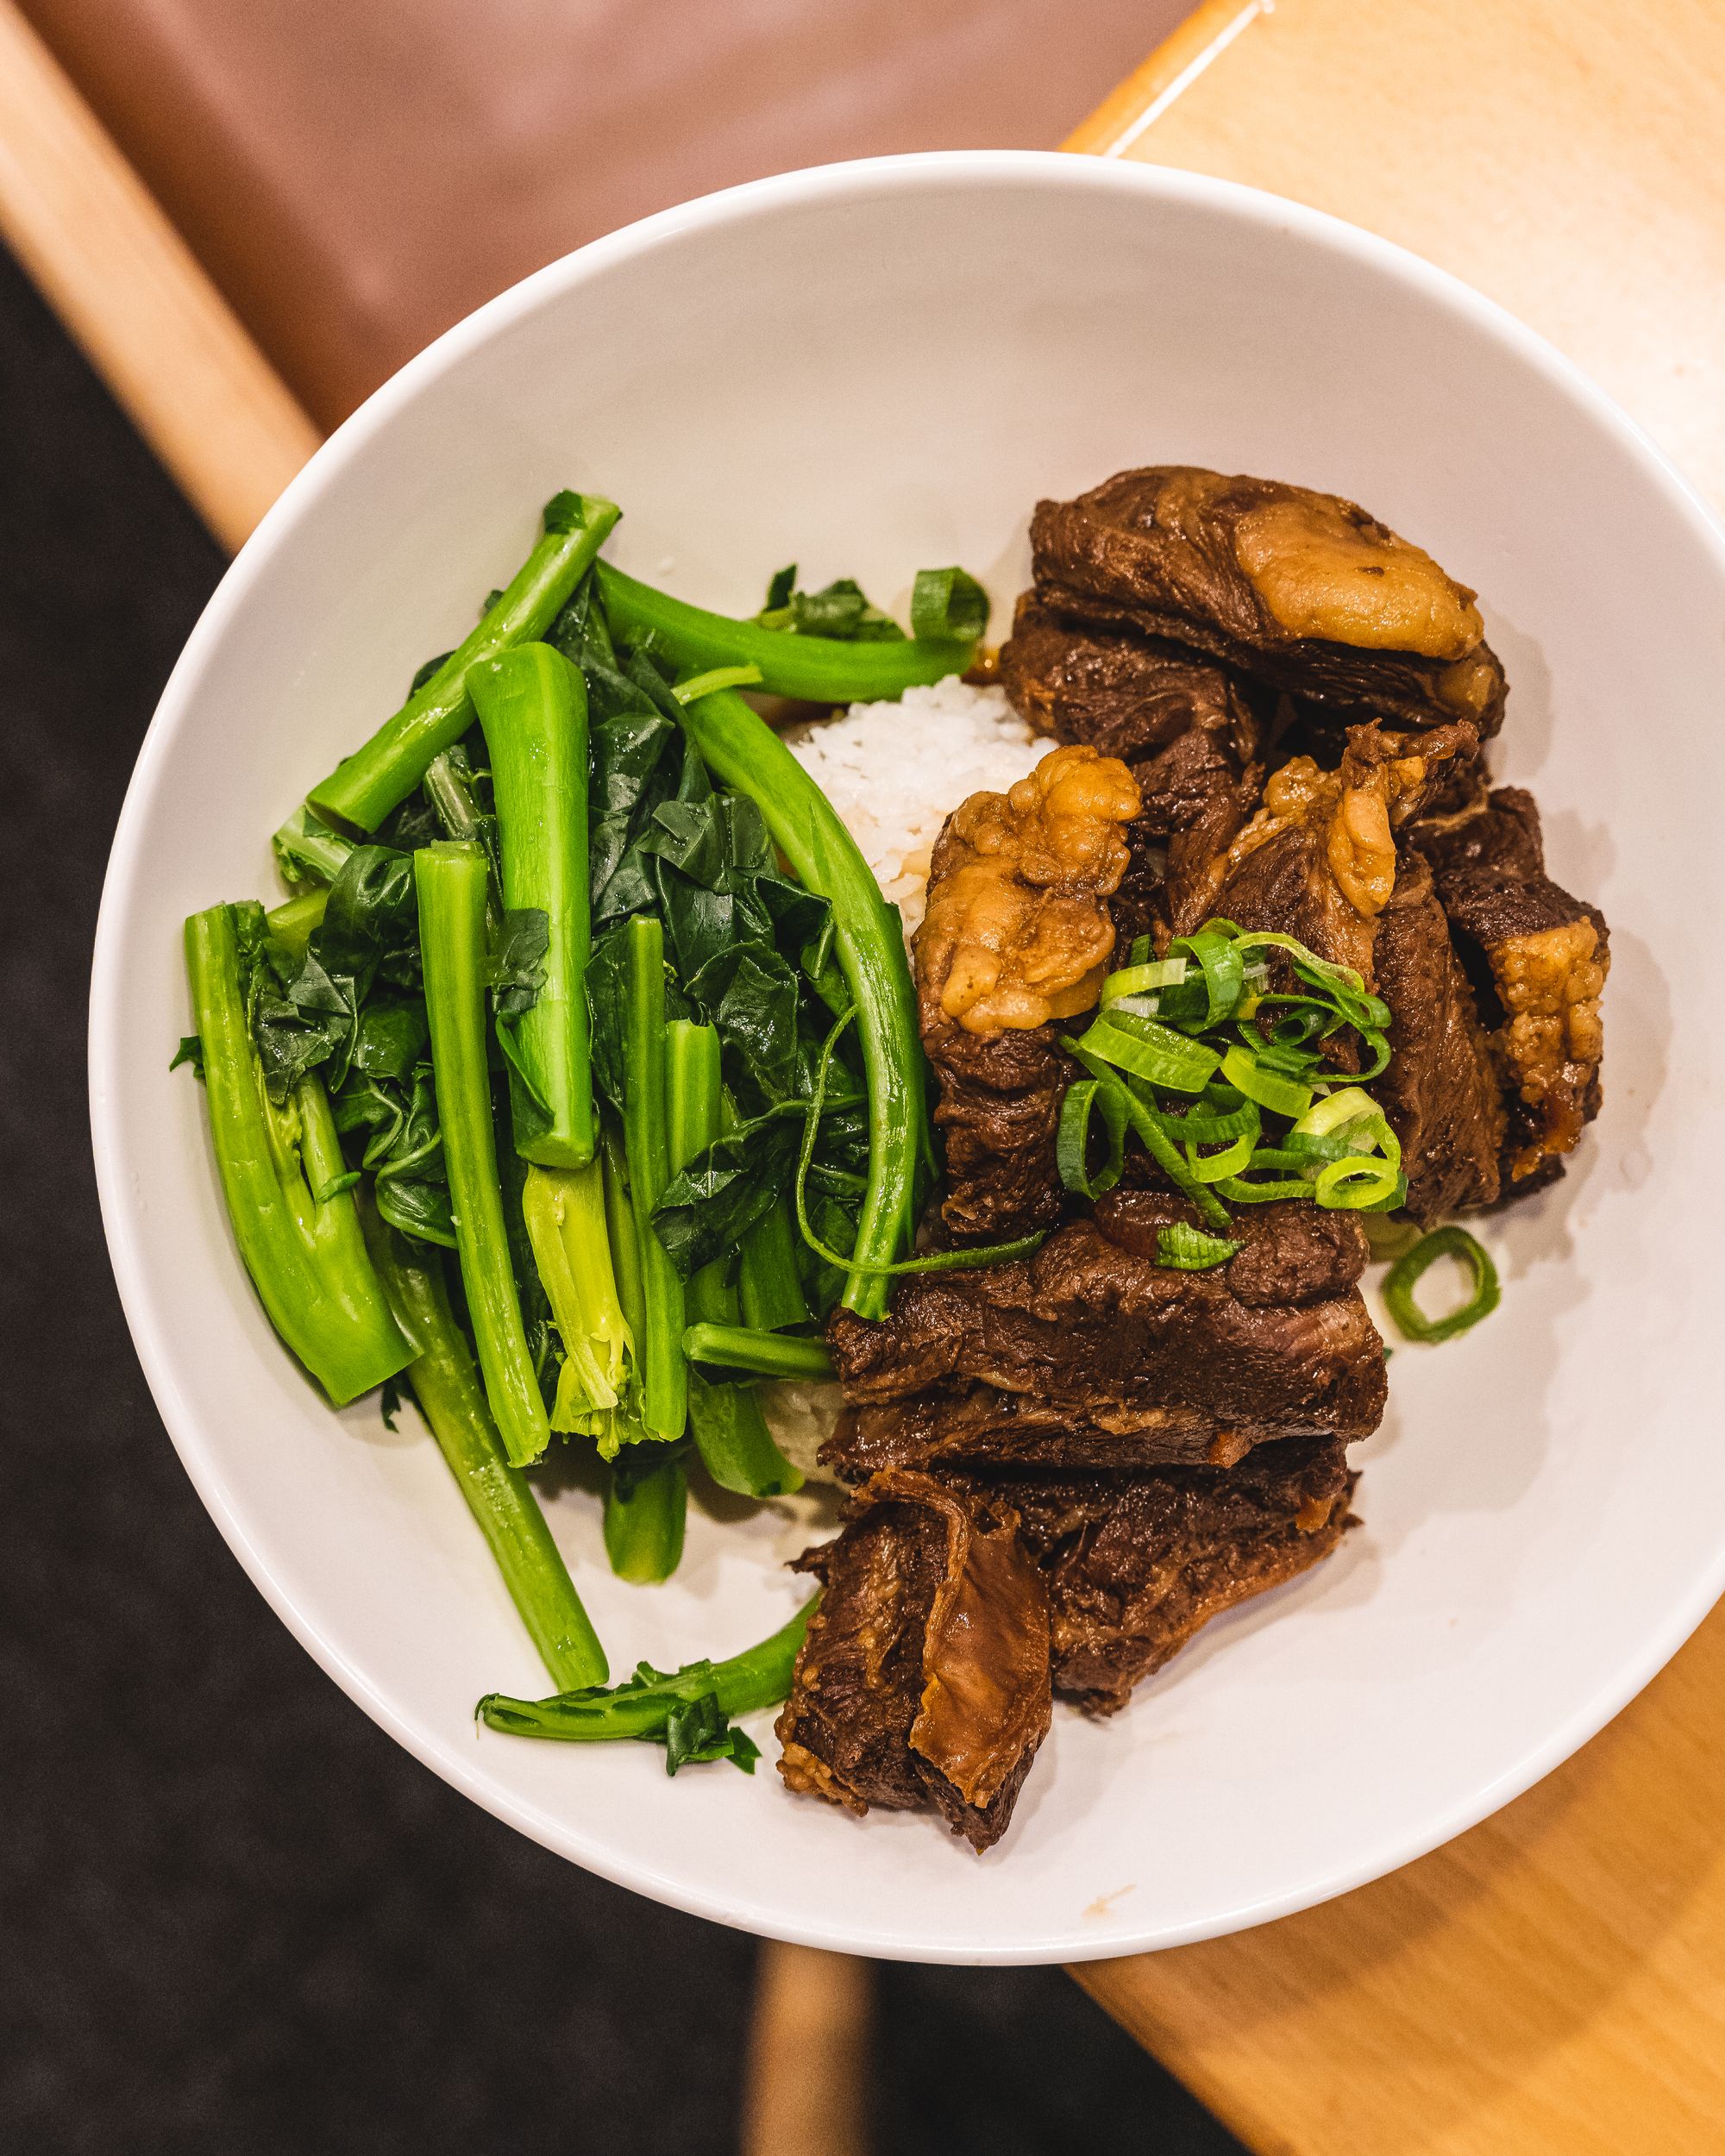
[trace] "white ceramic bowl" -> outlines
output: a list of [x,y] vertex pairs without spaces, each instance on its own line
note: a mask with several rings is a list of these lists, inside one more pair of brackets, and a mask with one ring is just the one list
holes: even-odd
[[[911,1959],[1016,1962],[1103,1955],[1196,1939],[1297,1909],[1396,1867],[1477,1821],[1565,1758],[1648,1681],[1725,1585],[1725,1464],[1716,1377],[1722,1004],[1709,974],[1720,905],[1716,805],[1725,796],[1725,546],[1710,518],[1632,425],[1551,350],[1490,304],[1407,254],[1289,204],[1186,174],[1056,155],[988,152],[839,166],[751,185],[651,218],[546,269],[462,323],[377,393],[291,486],[223,580],[166,690],[122,816],[101,918],[92,1006],[92,1122],[108,1234],[129,1318],[155,1398],[201,1496],[260,1589],[331,1676],[418,1758],[505,1820],[604,1876],[705,1915],[794,1940]],[[390,1437],[372,1402],[330,1413],[279,1348],[245,1283],[223,1213],[193,1081],[166,1067],[186,1014],[179,931],[189,910],[273,888],[267,835],[307,787],[391,709],[416,662],[453,641],[528,545],[538,506],[558,486],[593,486],[625,505],[616,558],[690,598],[744,611],[784,561],[900,603],[917,565],[958,560],[989,573],[1001,611],[1023,580],[1029,507],[1134,463],[1182,461],[1283,477],[1357,498],[1477,587],[1514,686],[1500,768],[1539,787],[1556,876],[1602,903],[1613,924],[1606,1106],[1566,1182],[1484,1229],[1506,1275],[1502,1313],[1457,1344],[1396,1352],[1387,1424],[1361,1451],[1363,1528],[1323,1570],[1217,1624],[1105,1727],[1061,1709],[1003,1846],[980,1862],[926,1818],[849,1816],[783,1792],[768,1759],[753,1781],[717,1767],[668,1781],[650,1747],[561,1748],[476,1730],[476,1696],[544,1683],[439,1457],[410,1418]],[[774,1626],[799,1598],[778,1564],[806,1539],[806,1514],[693,1521],[683,1571],[663,1589],[629,1589],[605,1573],[592,1501],[567,1495],[551,1511],[617,1667],[732,1651]]]

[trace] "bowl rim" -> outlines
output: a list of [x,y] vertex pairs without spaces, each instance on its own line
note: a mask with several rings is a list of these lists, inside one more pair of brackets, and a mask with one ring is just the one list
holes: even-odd
[[1218,1937],[1295,1914],[1382,1877],[1468,1831],[1561,1764],[1611,1720],[1662,1669],[1725,1593],[1725,1539],[1711,1567],[1646,1635],[1638,1651],[1561,1724],[1465,1801],[1364,1848],[1325,1873],[1200,1920],[1097,1940],[1075,1933],[1026,1944],[860,1938],[825,1923],[768,1916],[729,1900],[720,1882],[707,1890],[670,1881],[586,1838],[499,1784],[471,1752],[463,1755],[402,1710],[303,1613],[223,1488],[220,1470],[176,1377],[174,1349],[154,1319],[116,1114],[126,1079],[119,1050],[128,899],[144,867],[143,835],[171,741],[235,611],[267,571],[280,542],[335,479],[423,388],[548,299],[677,236],[824,199],[966,185],[1092,189],[1205,207],[1350,258],[1465,318],[1548,382],[1632,457],[1725,574],[1725,523],[1648,433],[1570,359],[1493,299],[1408,250],[1332,215],[1239,183],[1170,166],[1058,151],[995,149],[922,152],[804,167],[701,196],[617,229],[532,273],[453,325],[379,386],[319,447],[261,518],[212,592],[166,683],[140,749],[114,833],[99,910],[91,966],[88,1062],[92,1149],[104,1236],[129,1332],[154,1401],[201,1502],[264,1600],[323,1670],[395,1740],[451,1786],[532,1839],[606,1879],[703,1918],[797,1944],[875,1956],[978,1965],[1107,1959]]

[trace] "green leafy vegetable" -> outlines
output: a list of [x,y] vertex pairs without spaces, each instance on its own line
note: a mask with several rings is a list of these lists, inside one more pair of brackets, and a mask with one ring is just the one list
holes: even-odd
[[803,633],[792,634],[695,608],[639,582],[605,562],[596,571],[611,631],[622,642],[651,649],[681,672],[696,674],[737,664],[759,667],[762,687],[769,693],[820,702],[840,703],[894,699],[911,686],[929,683],[964,670],[974,657],[974,644],[959,641],[895,638],[885,641]]
[[613,504],[567,492],[555,496],[543,511],[543,536],[518,573],[470,636],[365,745],[312,791],[308,805],[321,819],[368,831],[420,784],[435,757],[455,746],[474,722],[467,675],[474,665],[520,642],[537,639],[549,628],[590,567],[619,513]]
[[486,1047],[485,912],[489,869],[482,848],[471,842],[437,842],[413,856],[436,1086],[462,1281],[489,1404],[512,1464],[523,1467],[539,1457],[549,1439],[549,1421],[522,1315],[499,1179]]
[[753,619],[762,628],[777,632],[856,642],[895,642],[904,640],[904,631],[886,612],[871,604],[854,579],[838,579],[812,594],[797,588],[795,565],[778,572],[769,582],[765,605]]
[[[799,1652],[819,1599],[817,1595],[775,1633],[735,1657],[719,1662],[697,1661],[669,1674],[641,1664],[630,1679],[612,1690],[594,1688],[533,1702],[492,1693],[478,1702],[477,1715],[492,1729],[511,1734],[578,1742],[628,1739],[666,1742],[671,1714],[708,1700],[723,1721],[776,1705],[788,1696]],[[710,1719],[685,1725],[689,1737],[699,1733],[716,1748]],[[713,1749],[705,1756],[732,1758],[747,1770],[754,1763],[752,1745],[748,1754]]]
[[220,906],[187,918],[185,952],[214,1152],[240,1252],[276,1331],[340,1406],[401,1370],[412,1357],[364,1246],[347,1170],[323,1086],[315,1075],[301,1078],[279,1104],[260,1082],[249,1009],[264,956],[265,927],[261,906]]
[[439,1255],[417,1250],[388,1227],[367,1202],[361,1201],[361,1216],[368,1247],[398,1322],[417,1346],[404,1376],[492,1553],[515,1605],[555,1685],[566,1690],[605,1683],[606,1658],[527,1481],[509,1461],[464,1335],[454,1316]]
[[[593,1159],[594,1132],[585,975],[590,950],[588,857],[588,741],[586,689],[579,670],[546,643],[527,642],[469,668],[468,686],[486,734],[499,824],[506,934],[516,952],[511,975],[498,984],[497,1013],[502,1044],[537,1109],[522,1143],[525,1157],[549,1167],[578,1168]],[[539,924],[528,979],[519,946],[522,924]]]

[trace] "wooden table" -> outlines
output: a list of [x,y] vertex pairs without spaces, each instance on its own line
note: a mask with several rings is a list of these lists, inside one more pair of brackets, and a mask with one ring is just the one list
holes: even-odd
[[[1078,1980],[1257,2149],[1309,2156],[1714,2155],[1725,2149],[1725,1608],[1721,1608],[1656,1683],[1579,1757],[1491,1821],[1390,1878],[1303,1915],[1219,1942],[1075,1970]],[[1460,274],[1546,334],[1611,391],[1716,501],[1725,503],[1725,0],[1211,0],[1075,135],[1070,147],[1195,169],[1268,188],[1371,228]]]
[[[1714,2156],[1725,2148],[1725,1612],[1717,1613],[1651,1689],[1575,1760],[1490,1822],[1389,1879],[1305,1915],[1220,1942],[1075,1971],[1079,1980],[1260,2151],[1294,2156]],[[1725,0],[1210,0],[1074,137],[1071,147],[1199,169],[1271,188],[1374,229],[1458,272],[1542,330],[1612,391],[1716,501],[1725,493]],[[216,532],[236,542],[315,443],[314,430],[9,1],[0,0],[0,234],[13,246]],[[750,2133],[756,2149],[808,2147],[811,2134],[790,2115]],[[809,1987],[767,1987],[794,2021]]]

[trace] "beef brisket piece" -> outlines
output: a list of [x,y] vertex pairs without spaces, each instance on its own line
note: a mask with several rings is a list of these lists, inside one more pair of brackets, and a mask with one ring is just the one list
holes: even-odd
[[1044,1570],[1051,1601],[1054,1689],[1092,1714],[1110,1714],[1124,1705],[1136,1683],[1169,1661],[1212,1617],[1307,1570],[1333,1552],[1350,1521],[1347,1504],[1354,1484],[1339,1441],[1288,1439],[1261,1446],[1233,1470],[1172,1469],[1145,1474],[994,1477],[990,1486],[1019,1510],[1021,1536]]
[[1435,894],[1430,868],[1417,852],[1403,856],[1391,898],[1377,918],[1374,950],[1377,991],[1391,1010],[1392,1059],[1371,1087],[1402,1145],[1408,1182],[1407,1211],[1421,1224],[1461,1209],[1491,1205],[1498,1197],[1506,1120],[1496,1069],[1470,984],[1453,949],[1448,921]]
[[1466,725],[1435,729],[1425,735],[1397,735],[1375,724],[1351,727],[1339,768],[1326,772],[1311,757],[1295,757],[1272,773],[1264,787],[1264,804],[1215,867],[1211,909],[1251,931],[1276,931],[1294,936],[1322,958],[1352,968],[1371,984],[1377,918],[1394,891],[1397,868],[1396,830],[1421,812],[1444,779],[1445,767],[1457,755],[1471,756],[1477,742]]
[[958,1239],[1006,1240],[1055,1224],[1066,1203],[1057,1166],[1057,1138],[1061,1104],[1077,1067],[1058,1045],[1059,1024],[981,1037],[951,1024],[925,1026],[923,1042],[938,1086],[933,1120],[943,1136],[948,1188],[941,1210],[945,1227]]
[[1389,717],[1411,728],[1468,719],[1484,739],[1501,726],[1506,688],[1502,668],[1485,642],[1472,592],[1447,576],[1429,556],[1343,498],[1272,481],[1175,466],[1122,472],[1069,503],[1040,502],[1031,523],[1036,594],[1057,611],[1110,629],[1133,629],[1199,649],[1264,685],[1345,712]]
[[944,1137],[948,1190],[942,1213],[949,1231],[961,1237],[1004,1238],[1051,1224],[1063,1205],[1054,1156],[1059,1106],[1074,1067],[1055,1044],[1062,1023],[1093,1005],[1116,938],[1107,904],[1129,861],[1122,829],[1137,812],[1139,799],[1125,766],[1082,743],[1057,748],[1007,794],[977,793],[953,812],[933,851],[925,916],[914,940],[920,1032],[940,1089],[934,1120]]
[[1016,1514],[994,1493],[941,1483],[920,1474],[894,1473],[876,1477],[858,1495],[840,1537],[798,1559],[798,1569],[816,1574],[825,1589],[798,1658],[791,1693],[775,1727],[784,1748],[779,1771],[792,1791],[819,1796],[861,1814],[871,1806],[938,1812],[979,1852],[1004,1833],[1022,1783],[1051,1721],[1049,1619],[1045,1585],[1016,1533]]
[[1142,796],[1141,813],[1126,832],[1132,861],[1111,905],[1120,949],[1138,936],[1189,932],[1204,918],[1213,880],[1210,870],[1257,807],[1263,773],[1258,761],[1267,730],[1261,713],[1222,667],[1190,650],[1154,637],[1101,630],[1059,617],[1028,592],[1019,601],[1013,635],[1000,654],[1000,678],[1015,707],[1030,724],[1064,742],[1084,742],[1126,761]]
[[1223,667],[1183,646],[1126,631],[1102,630],[1062,618],[1027,591],[1018,602],[1013,634],[999,653],[999,679],[1015,710],[1033,727],[1063,743],[1085,743],[1131,765],[1157,752],[1192,730],[1229,734],[1243,759],[1253,754],[1259,727],[1253,711]]
[[1502,1158],[1502,1195],[1520,1196],[1552,1181],[1600,1106],[1603,1045],[1599,1000],[1609,965],[1609,931],[1603,916],[1546,876],[1538,809],[1531,796],[1519,788],[1496,789],[1476,814],[1437,818],[1409,826],[1408,837],[1431,864],[1435,889],[1478,1000],[1508,1116]]
[[1308,1433],[1351,1442],[1376,1429],[1386,1399],[1383,1345],[1357,1290],[1367,1246],[1352,1216],[1290,1202],[1254,1207],[1234,1224],[1245,1247],[1223,1268],[1188,1273],[1157,1263],[1157,1229],[1195,1217],[1182,1199],[1155,1190],[1118,1191],[1057,1232],[1028,1260],[980,1270],[913,1276],[899,1288],[888,1319],[874,1324],[835,1312],[826,1333],[849,1411],[820,1457],[848,1480],[888,1467],[1011,1463],[1056,1470],[1233,1463],[1264,1440]]

